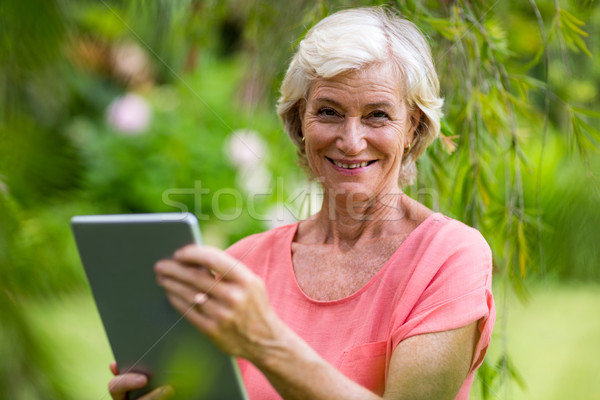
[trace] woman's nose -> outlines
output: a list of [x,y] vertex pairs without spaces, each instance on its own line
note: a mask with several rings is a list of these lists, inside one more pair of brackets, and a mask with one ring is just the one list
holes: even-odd
[[336,141],[336,145],[340,151],[341,151],[346,155],[356,155],[366,149],[367,145],[364,135],[364,128],[361,123],[361,119],[358,117],[351,117],[346,119],[342,129]]

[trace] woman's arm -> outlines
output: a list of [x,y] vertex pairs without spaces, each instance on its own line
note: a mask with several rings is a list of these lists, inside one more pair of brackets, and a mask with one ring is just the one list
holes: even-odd
[[[279,319],[271,306],[262,280],[236,259],[217,249],[192,245],[177,251],[175,260],[160,261],[156,266],[159,283],[165,288],[171,304],[202,332],[210,337],[221,349],[234,356],[247,359],[263,372],[277,391],[286,399],[375,399],[379,397],[347,377],[319,356],[314,350]],[[478,338],[477,327],[474,323],[460,329],[413,336],[400,343],[392,356],[384,398],[405,399],[454,399],[468,373]]]
[[466,326],[456,329],[413,336],[406,339],[399,344],[392,355],[384,398],[389,399],[454,399],[459,391],[471,367],[475,349],[479,339],[478,323],[474,322]]
[[[384,399],[421,399],[450,400],[455,398],[470,369],[474,349],[478,339],[477,323],[473,323],[458,329],[414,336],[405,340],[398,345],[392,356]],[[325,361],[298,337],[289,337],[284,351],[265,352],[263,363],[257,366],[266,376],[277,391],[286,399],[379,399],[381,398],[351,380]]]

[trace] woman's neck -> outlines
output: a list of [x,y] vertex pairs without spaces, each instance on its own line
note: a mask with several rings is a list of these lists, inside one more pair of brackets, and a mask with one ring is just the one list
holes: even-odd
[[357,243],[360,239],[365,240],[374,239],[384,236],[402,234],[405,224],[397,223],[406,218],[411,218],[410,207],[405,199],[407,197],[398,187],[385,194],[372,199],[358,199],[351,195],[337,195],[333,196],[325,192],[321,210],[314,218],[317,230],[315,238],[318,242],[352,246]]

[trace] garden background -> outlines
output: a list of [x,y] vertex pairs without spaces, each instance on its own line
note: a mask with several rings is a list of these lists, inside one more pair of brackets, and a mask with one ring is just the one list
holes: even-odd
[[[248,235],[316,212],[319,194],[295,164],[295,151],[274,113],[277,89],[298,38],[323,16],[349,6],[384,4],[374,1],[183,0],[179,1],[3,0],[0,7],[0,399],[107,399],[108,364],[112,359],[69,229],[69,218],[77,214],[190,211],[198,215],[206,242],[222,248]],[[417,182],[405,191],[430,206],[480,229],[493,248],[498,318],[491,349],[473,387],[472,399],[600,399],[600,245],[600,159],[598,155],[600,108],[600,5],[595,0],[481,0],[409,1],[397,0],[384,3],[416,23],[428,35],[441,81],[445,115],[442,134],[420,161]]]

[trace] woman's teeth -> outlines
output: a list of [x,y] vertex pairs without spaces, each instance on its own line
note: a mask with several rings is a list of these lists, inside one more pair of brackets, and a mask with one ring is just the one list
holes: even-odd
[[348,164],[340,163],[336,161],[333,161],[336,166],[347,169],[352,169],[362,167],[366,167],[369,163],[370,162],[365,162],[352,164]]

